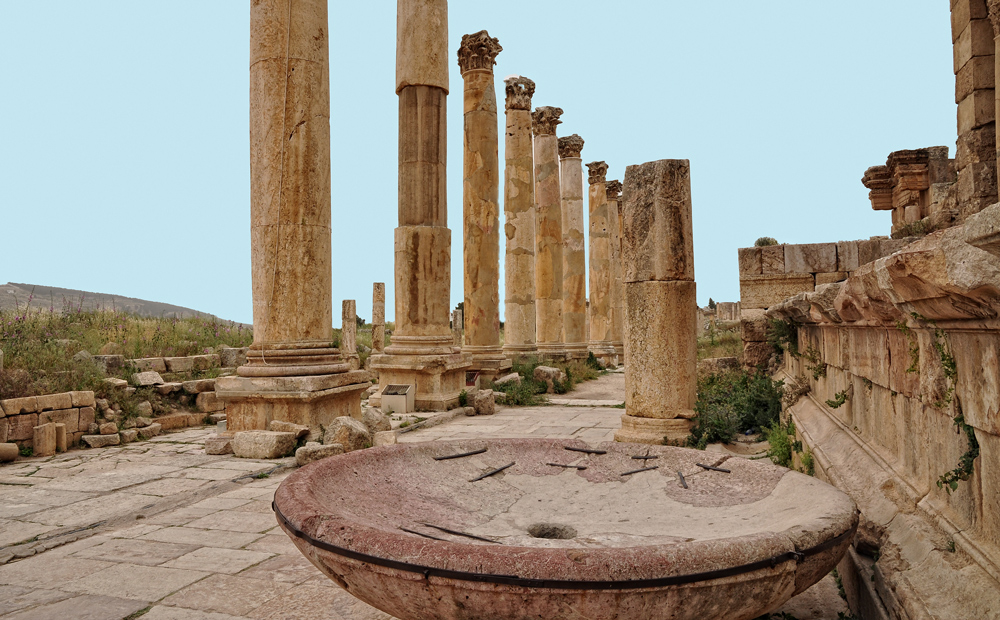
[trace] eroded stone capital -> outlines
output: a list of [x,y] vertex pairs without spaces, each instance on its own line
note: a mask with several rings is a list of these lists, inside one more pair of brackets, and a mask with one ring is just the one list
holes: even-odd
[[506,109],[511,110],[515,109],[522,110],[531,110],[532,97],[535,91],[535,83],[528,78],[521,76],[513,76],[505,79],[506,91]]
[[603,183],[606,182],[606,177],[608,166],[605,161],[596,161],[587,164],[589,175],[589,184]]
[[554,135],[556,126],[561,123],[560,117],[563,113],[562,108],[547,106],[536,108],[532,115],[532,126],[534,135]]
[[621,182],[618,180],[613,180],[606,183],[606,191],[608,200],[618,200],[619,196],[621,193],[623,187]]
[[558,144],[559,154],[561,158],[579,158],[585,142],[577,133],[572,135],[558,138]]
[[463,74],[473,70],[487,70],[492,71],[496,57],[502,50],[497,38],[490,37],[486,29],[473,34],[463,35],[458,52],[458,63]]
[[1000,0],[987,0],[988,8],[988,16],[993,26],[994,34],[996,36],[1000,36]]

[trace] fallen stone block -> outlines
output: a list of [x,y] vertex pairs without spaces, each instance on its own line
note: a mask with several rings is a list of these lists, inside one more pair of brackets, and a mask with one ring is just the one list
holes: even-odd
[[0,443],[0,463],[5,462],[13,462],[19,455],[19,449],[17,444],[13,443]]
[[91,422],[87,428],[87,432],[92,435],[96,435],[100,433],[100,425],[95,422]]
[[198,394],[206,392],[215,392],[215,379],[199,379],[197,380],[187,381],[182,383],[183,390],[189,394]]
[[120,426],[122,430],[135,429],[138,425],[134,418],[126,418],[121,422]]
[[533,376],[534,380],[546,383],[547,388],[546,392],[551,394],[555,392],[554,386],[555,382],[565,382],[567,378],[564,372],[557,368],[545,366],[539,366],[534,369]]
[[162,426],[158,423],[153,423],[151,425],[137,429],[139,437],[143,439],[150,439],[161,433]]
[[65,424],[59,423],[54,423],[55,429],[56,452],[65,452],[67,449],[67,428]]
[[188,359],[192,359],[194,370],[206,370],[212,368],[216,368],[221,367],[220,356],[216,354],[208,354],[204,355],[192,356]]
[[145,372],[136,373],[132,375],[132,380],[135,385],[142,387],[149,387],[165,383],[160,375],[160,374],[154,371],[147,371]]
[[374,440],[373,445],[378,446],[393,445],[398,443],[398,432],[389,430],[391,431],[381,431],[374,434]]
[[148,401],[143,401],[137,405],[136,410],[137,415],[145,417],[150,417],[153,415],[153,411],[152,404]]
[[51,423],[47,423],[39,426],[34,426],[33,442],[32,446],[33,450],[33,456],[38,456],[42,457],[53,456],[56,452],[56,435],[55,424]]
[[118,445],[120,444],[120,437],[117,433],[113,435],[85,435],[81,437],[81,441],[89,447],[93,448],[97,448]]
[[136,427],[145,427],[153,424],[153,418],[146,416],[138,416],[132,419],[135,423]]
[[102,435],[109,435],[118,433],[118,427],[116,423],[112,422],[108,422],[99,425],[99,433]]
[[205,443],[205,453],[211,455],[219,455],[232,454],[234,451],[232,445],[232,437],[224,436],[218,436],[216,437],[209,437]]
[[113,372],[121,369],[124,365],[124,356],[112,354],[108,355],[103,354],[93,356],[93,361],[103,368],[104,372]]
[[104,382],[113,388],[120,389],[124,389],[129,387],[127,381],[122,379],[112,377],[104,379]]
[[500,386],[510,384],[520,384],[522,380],[521,376],[517,373],[511,373],[504,376],[493,381],[493,385]]
[[300,467],[319,460],[344,453],[344,447],[340,444],[332,444],[324,445],[317,442],[309,442],[305,446],[298,448],[295,452],[296,462]]
[[284,421],[272,420],[269,425],[269,429],[268,430],[276,432],[289,432],[294,434],[297,440],[302,438],[309,434],[310,430],[309,426],[300,425]]
[[93,391],[74,391],[69,393],[72,401],[72,405],[74,408],[87,407],[95,407],[95,396]]
[[473,408],[476,415],[493,415],[496,411],[496,407],[494,393],[492,390],[480,390],[474,395]]
[[194,362],[192,358],[188,357],[170,357],[166,358],[163,358],[169,372],[175,373],[184,372],[191,372],[194,368]]
[[227,420],[227,413],[213,413],[208,416],[212,424],[217,424],[220,422]]
[[225,410],[225,402],[218,398],[215,392],[213,391],[200,393],[196,396],[196,406],[197,410],[203,413],[209,413],[223,411]]
[[173,393],[183,391],[183,384],[180,382],[168,382],[157,386],[156,389],[159,394],[164,395],[168,395]]
[[235,434],[232,440],[232,448],[235,455],[242,458],[263,459],[271,459],[280,458],[290,455],[294,451],[296,443],[295,433],[271,431],[242,431]]
[[138,438],[138,429],[128,429],[120,432],[121,442],[124,443],[130,443],[136,441]]
[[375,408],[367,408],[363,413],[362,418],[362,422],[371,434],[373,435],[379,432],[390,431],[392,427],[389,417],[380,410]]
[[348,416],[341,416],[334,419],[325,432],[323,443],[328,445],[336,443],[342,445],[347,452],[369,447],[373,444],[371,434],[363,423]]

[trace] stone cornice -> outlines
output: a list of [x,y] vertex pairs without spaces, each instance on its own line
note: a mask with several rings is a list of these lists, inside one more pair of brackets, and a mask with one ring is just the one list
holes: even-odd
[[559,154],[561,158],[579,158],[584,145],[584,140],[577,134],[558,138],[558,144]]
[[596,161],[587,164],[589,175],[589,184],[604,183],[606,182],[606,176],[608,169],[608,165],[603,161]]
[[618,180],[613,180],[606,183],[606,188],[607,196],[608,200],[618,200],[620,194],[623,188],[622,183]]
[[458,52],[458,63],[463,74],[473,70],[487,70],[492,71],[496,57],[503,49],[499,44],[498,39],[490,37],[486,29],[473,34],[463,35]]
[[536,108],[532,115],[532,126],[534,135],[554,135],[556,126],[561,123],[560,117],[563,113],[562,108],[547,106]]
[[531,110],[532,98],[535,91],[535,83],[528,78],[521,76],[515,76],[505,79],[506,91],[506,110]]

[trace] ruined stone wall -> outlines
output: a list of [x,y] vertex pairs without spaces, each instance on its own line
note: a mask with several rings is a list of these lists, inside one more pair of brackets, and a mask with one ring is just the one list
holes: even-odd
[[798,357],[785,353],[784,377],[808,380],[810,392],[787,411],[806,452],[812,456],[817,476],[837,486],[855,498],[863,518],[854,546],[839,568],[853,610],[868,618],[988,618],[1000,607],[1000,204],[969,217],[965,225],[934,233],[890,255],[859,267],[845,282],[822,285],[770,307],[765,316],[797,324]]

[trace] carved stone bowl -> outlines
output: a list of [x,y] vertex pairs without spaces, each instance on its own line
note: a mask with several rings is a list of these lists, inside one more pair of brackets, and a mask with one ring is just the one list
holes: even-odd
[[606,442],[594,448],[578,440],[507,439],[404,444],[358,451],[318,461],[290,475],[276,491],[274,506],[279,523],[306,558],[352,595],[402,620],[657,619],[749,620],[776,608],[826,575],[845,553],[858,523],[856,506],[848,496],[817,479],[770,464],[682,448]]

